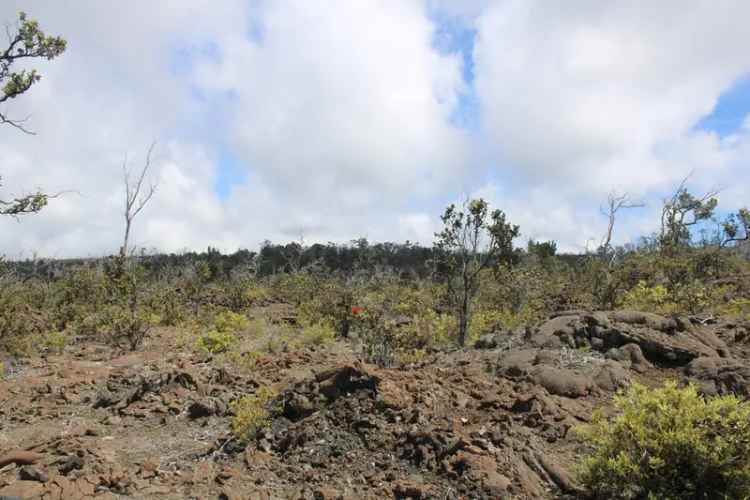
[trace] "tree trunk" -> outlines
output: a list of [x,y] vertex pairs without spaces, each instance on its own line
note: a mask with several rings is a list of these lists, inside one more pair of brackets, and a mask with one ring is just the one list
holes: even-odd
[[127,255],[131,222],[130,218],[126,216],[126,227],[125,229],[123,245],[120,250],[120,256],[124,259]]
[[459,312],[459,345],[464,348],[466,340],[468,325],[468,315],[469,313],[468,308],[469,302],[467,293],[464,293],[461,304]]

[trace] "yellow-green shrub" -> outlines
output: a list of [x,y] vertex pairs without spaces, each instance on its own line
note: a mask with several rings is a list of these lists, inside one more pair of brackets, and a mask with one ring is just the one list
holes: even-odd
[[0,349],[12,354],[33,354],[39,347],[38,342],[39,338],[54,327],[48,313],[34,298],[27,287],[19,282],[0,288]]
[[244,315],[227,310],[217,313],[213,320],[213,327],[201,335],[196,342],[196,347],[200,350],[208,353],[215,354],[226,352],[232,348],[238,341],[237,334],[249,328],[251,324],[247,317]]
[[250,323],[248,319],[245,315],[226,310],[219,313],[214,319],[214,326],[216,330],[220,332],[237,333],[242,331],[248,328]]
[[51,352],[56,353],[61,353],[67,344],[68,338],[65,332],[58,332],[54,331],[50,332],[43,336],[42,341],[42,346]]
[[539,309],[535,308],[530,303],[520,309],[517,313],[509,309],[499,309],[481,310],[477,311],[472,315],[471,322],[469,326],[469,340],[477,340],[481,335],[499,330],[513,330],[523,325],[533,323],[541,318]]
[[196,343],[196,347],[200,350],[212,354],[216,354],[228,351],[237,341],[236,336],[230,332],[215,330],[209,330],[199,337]]
[[320,323],[316,324],[310,325],[303,327],[299,334],[300,340],[303,345],[322,345],[330,343],[335,340],[335,331],[331,326],[324,323]]
[[232,420],[231,425],[232,431],[235,436],[242,441],[248,441],[252,439],[257,435],[258,431],[269,426],[271,419],[271,412],[268,407],[268,404],[275,394],[272,390],[266,387],[261,387],[256,390],[255,394],[247,395],[233,402],[231,407],[235,415]]
[[625,293],[623,299],[623,308],[665,314],[674,312],[677,305],[670,301],[669,292],[665,286],[661,285],[650,286],[644,281],[639,281],[635,287]]
[[407,350],[399,350],[394,353],[394,359],[398,364],[405,365],[416,364],[421,362],[426,358],[427,352],[423,349],[409,349]]
[[411,322],[406,326],[402,335],[402,339],[404,344],[417,348],[422,348],[427,346],[442,345],[448,344],[455,336],[457,329],[457,319],[452,315],[444,313],[439,313],[432,309],[427,309],[414,314],[411,318]]
[[225,353],[223,358],[229,363],[230,363],[233,370],[238,370],[243,373],[250,373],[255,369],[257,362],[263,355],[260,351],[253,351],[241,352],[237,350],[233,350]]
[[717,313],[728,316],[738,319],[750,320],[750,299],[746,298],[733,298],[726,303],[719,307]]
[[578,430],[592,446],[592,452],[583,460],[579,475],[581,482],[595,498],[618,499],[699,499],[747,498],[750,492],[750,403],[731,395],[707,399],[701,397],[694,386],[679,388],[675,382],[669,382],[660,388],[652,390],[637,384],[614,398],[619,415],[609,420],[599,412],[595,412],[591,424]]
[[244,293],[245,297],[249,304],[259,304],[268,301],[271,295],[271,293],[268,288],[258,285],[253,286],[249,286],[245,289]]

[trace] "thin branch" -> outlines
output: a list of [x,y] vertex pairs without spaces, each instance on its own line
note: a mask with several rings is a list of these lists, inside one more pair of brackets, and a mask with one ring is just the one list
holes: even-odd
[[24,127],[23,124],[30,119],[30,115],[25,118],[21,119],[12,119],[8,118],[2,113],[0,113],[0,124],[8,124],[29,135],[36,135],[36,133]]
[[143,209],[153,196],[157,188],[157,183],[150,184],[147,192],[141,193],[143,186],[144,180],[151,166],[151,159],[153,151],[157,143],[153,141],[148,149],[145,162],[135,182],[132,181],[131,172],[127,165],[128,159],[126,154],[122,167],[123,171],[123,178],[125,186],[125,208],[124,215],[126,224],[123,241],[123,245],[120,250],[121,257],[125,257],[127,253],[129,239],[131,226],[134,219]]

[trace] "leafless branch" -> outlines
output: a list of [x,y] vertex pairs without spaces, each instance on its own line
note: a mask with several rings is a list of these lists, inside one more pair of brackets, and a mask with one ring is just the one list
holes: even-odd
[[134,182],[132,179],[131,172],[128,166],[128,159],[126,155],[122,165],[125,188],[125,208],[124,215],[126,224],[123,244],[120,250],[121,257],[127,256],[130,233],[133,220],[143,209],[153,196],[157,188],[157,183],[151,183],[145,192],[141,192],[144,187],[144,181],[151,166],[152,154],[157,142],[152,142],[147,152],[146,159],[144,165]]
[[641,208],[646,205],[641,202],[633,202],[628,193],[619,194],[613,190],[608,195],[606,211],[603,207],[600,209],[602,214],[608,218],[608,224],[607,231],[600,245],[600,252],[605,256],[612,254],[612,241],[614,228],[618,212],[622,210],[636,208]]

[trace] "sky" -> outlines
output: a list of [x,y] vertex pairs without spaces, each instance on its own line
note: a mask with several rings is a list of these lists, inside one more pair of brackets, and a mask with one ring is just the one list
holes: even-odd
[[750,205],[750,35],[750,3],[740,0],[647,1],[435,0],[134,0],[127,2],[29,0],[0,2],[0,21],[12,23],[22,9],[48,33],[66,37],[69,49],[58,60],[33,62],[44,77],[31,91],[2,108],[9,116],[26,117],[35,135],[26,135],[8,126],[1,128],[0,199],[40,190],[61,194],[37,215],[0,220],[0,253],[12,258],[96,256],[117,252],[124,231],[122,161],[136,169],[142,166],[150,143],[156,142],[149,182],[158,185],[155,196],[134,222],[132,244],[161,251],[257,249],[262,241],[346,242],[356,238],[431,244],[445,205],[481,195],[521,227],[520,246],[528,239],[555,240],[562,251],[581,251],[599,242],[607,226],[600,210],[610,192],[625,193],[646,206],[623,213],[614,232],[616,243],[626,243],[657,230],[661,203],[687,175],[692,192],[718,190],[722,212]]

